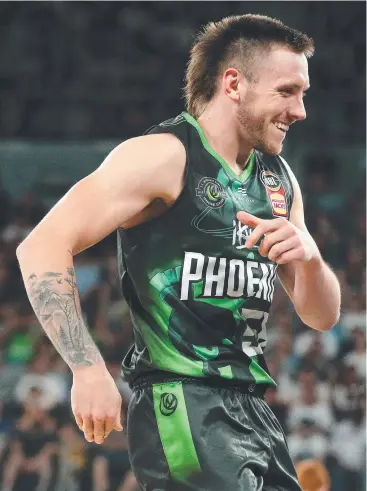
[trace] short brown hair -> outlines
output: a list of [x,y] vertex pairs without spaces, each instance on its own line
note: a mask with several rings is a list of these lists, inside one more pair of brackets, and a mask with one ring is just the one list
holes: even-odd
[[314,51],[314,45],[313,40],[301,32],[291,28],[276,19],[261,15],[248,14],[244,15],[227,17],[217,22],[209,22],[198,35],[192,48],[186,72],[184,89],[187,111],[197,118],[215,93],[218,76],[232,63],[234,67],[244,67],[247,77],[251,77],[251,63],[254,58],[255,50],[269,48],[275,45],[284,46],[297,53],[303,53],[308,58],[312,56]]

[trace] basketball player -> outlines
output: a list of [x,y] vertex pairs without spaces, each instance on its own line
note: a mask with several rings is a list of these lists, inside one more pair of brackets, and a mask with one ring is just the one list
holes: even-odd
[[312,39],[272,18],[248,14],[209,24],[194,42],[186,77],[187,111],[150,129],[144,136],[131,139],[116,147],[97,170],[74,186],[48,214],[18,248],[17,253],[29,299],[50,340],[73,371],[72,411],[88,442],[100,443],[113,429],[120,430],[121,397],[82,319],[72,257],[118,229],[118,249],[122,287],[131,309],[135,343],[123,361],[123,371],[134,392],[128,411],[127,426],[132,467],[142,490],[296,491],[300,489],[281,427],[264,400],[265,388],[276,385],[265,364],[266,323],[273,295],[275,278],[277,274],[302,321],[315,330],[326,331],[338,321],[341,294],[336,277],[322,259],[318,248],[305,227],[300,188],[289,166],[279,155],[291,124],[306,118],[303,98],[309,86],[308,61],[314,50]]

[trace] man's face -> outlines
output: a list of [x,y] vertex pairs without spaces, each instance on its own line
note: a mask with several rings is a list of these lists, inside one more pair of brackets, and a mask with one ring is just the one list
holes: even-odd
[[286,48],[274,47],[268,54],[259,58],[253,74],[254,81],[242,84],[240,89],[241,99],[238,113],[239,135],[254,148],[266,153],[277,155],[282,151],[283,142],[290,125],[296,121],[305,119],[306,115],[303,100],[306,91],[309,87],[308,64],[305,55],[295,53]]

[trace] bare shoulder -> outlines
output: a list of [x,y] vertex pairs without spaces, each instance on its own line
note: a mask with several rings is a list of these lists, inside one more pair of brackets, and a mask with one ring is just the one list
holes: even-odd
[[143,136],[131,139],[117,146],[108,156],[99,168],[98,173],[109,182],[109,187],[116,187],[115,195],[122,193],[126,198],[130,192],[134,194],[134,200],[142,198],[145,206],[141,205],[135,214],[120,223],[121,228],[130,228],[140,223],[165,212],[176,200],[183,189],[186,163],[186,151],[182,142],[174,135],[170,133],[163,133]]
[[186,154],[184,146],[180,140],[172,134],[168,133],[161,134],[145,135],[127,140],[114,148],[101,165],[100,169],[111,166],[117,165],[117,171],[120,165],[132,167],[135,164],[134,168],[138,174],[143,169],[151,174],[159,170],[163,170],[167,166],[172,164],[178,168],[185,165]]
[[157,214],[157,210],[152,211],[153,203],[160,203],[162,213],[167,203],[173,202],[181,192],[186,160],[185,148],[178,138],[170,134],[157,134],[130,139],[114,148],[96,170],[75,184],[55,205],[27,238],[24,242],[37,244],[41,240],[48,240],[53,237],[65,245],[65,249],[75,254],[95,244],[119,227],[132,226],[148,219]]

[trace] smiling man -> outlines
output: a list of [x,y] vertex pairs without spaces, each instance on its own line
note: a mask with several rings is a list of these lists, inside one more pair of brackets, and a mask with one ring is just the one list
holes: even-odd
[[323,260],[305,225],[300,188],[287,163],[279,156],[290,125],[306,118],[303,97],[309,86],[307,60],[313,53],[313,40],[275,19],[256,15],[244,15],[209,24],[198,36],[190,54],[185,87],[187,111],[148,130],[145,135],[120,144],[96,171],[74,186],[18,248],[17,253],[29,298],[47,334],[73,371],[72,410],[88,441],[99,443],[114,429],[121,429],[120,416],[121,398],[85,325],[81,312],[72,256],[98,242],[114,230],[118,230],[121,284],[131,309],[135,341],[123,363],[123,371],[133,390],[128,419],[129,447],[132,467],[142,490],[199,491],[301,491],[281,427],[263,398],[267,387],[276,385],[265,363],[266,325],[277,274],[303,322],[315,330],[326,331],[338,321],[340,306],[340,289],[336,277]]

